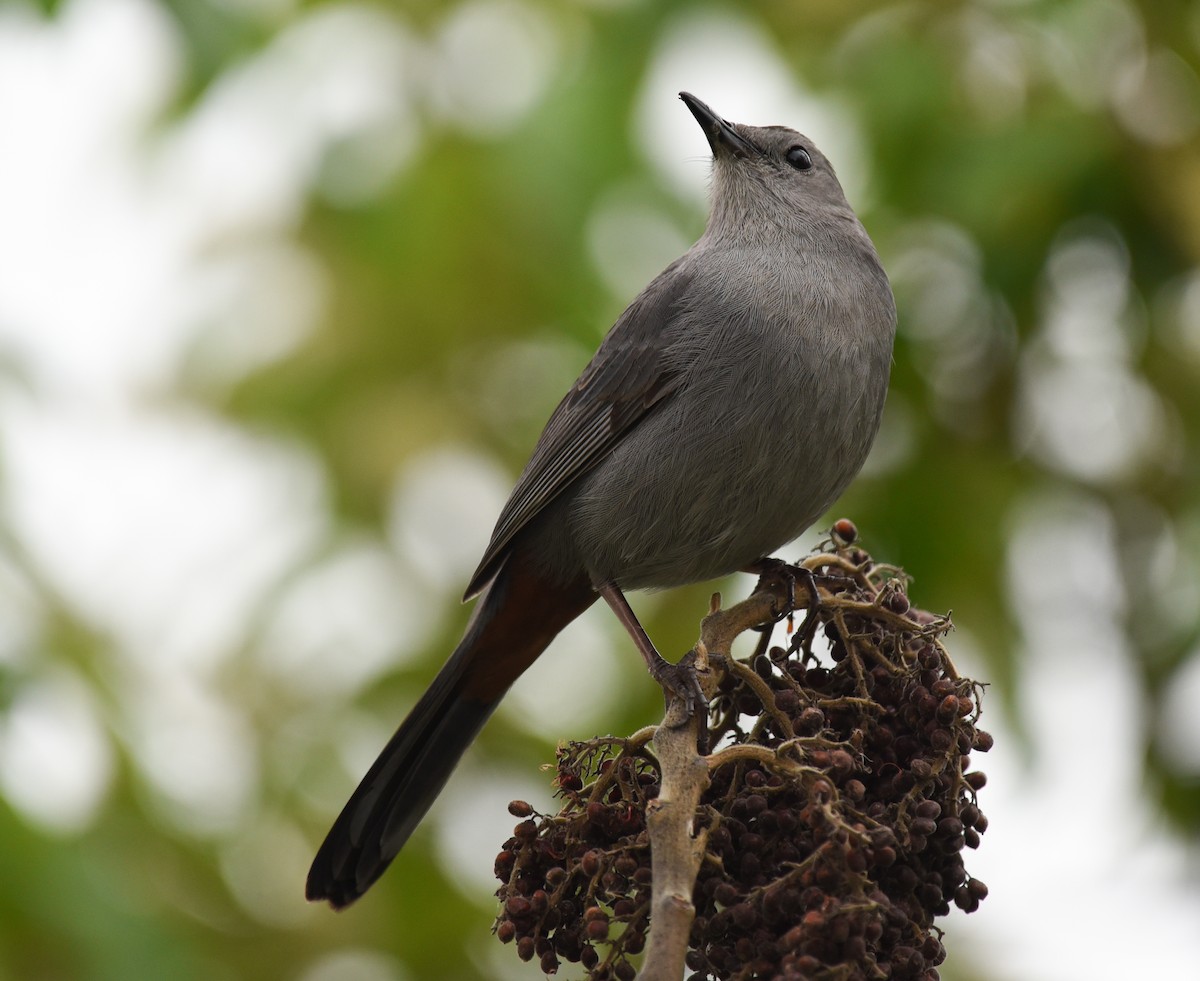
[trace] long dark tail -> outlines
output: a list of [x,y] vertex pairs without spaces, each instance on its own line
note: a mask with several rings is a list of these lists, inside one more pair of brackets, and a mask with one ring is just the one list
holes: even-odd
[[344,908],[362,895],[388,867],[439,794],[452,771],[510,686],[547,647],[554,636],[597,598],[585,577],[565,586],[546,584],[520,555],[514,553],[481,597],[462,641],[354,791],[316,855],[308,876],[306,893],[309,900],[326,900],[335,908]]

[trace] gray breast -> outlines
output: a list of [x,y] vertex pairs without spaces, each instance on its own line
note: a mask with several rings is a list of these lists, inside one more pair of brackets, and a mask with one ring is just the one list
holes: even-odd
[[[865,302],[833,292],[816,295],[809,285],[801,302],[788,305],[799,314],[790,320],[765,311],[782,309],[778,302],[765,303],[763,289],[709,298],[670,349],[686,372],[686,382],[672,398],[630,432],[613,453],[583,480],[570,502],[567,524],[575,549],[595,581],[615,580],[624,588],[667,587],[715,578],[742,568],[799,536],[837,498],[862,465],[876,432],[886,390],[893,324],[890,303]],[[859,330],[836,329],[852,317],[859,318]],[[868,310],[878,322],[861,323]]]

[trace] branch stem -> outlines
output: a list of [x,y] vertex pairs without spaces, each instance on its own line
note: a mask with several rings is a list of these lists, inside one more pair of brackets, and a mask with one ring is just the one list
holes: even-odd
[[[703,716],[697,714],[678,725],[681,709],[678,698],[672,698],[666,716],[653,737],[653,747],[661,768],[661,788],[658,798],[647,805],[647,827],[652,859],[651,930],[639,981],[678,981],[683,976],[690,932],[695,913],[692,897],[707,845],[707,829],[695,832],[695,818],[702,794],[709,784],[709,765],[697,750]],[[710,613],[702,620],[700,637],[693,651],[699,680],[707,698],[714,696],[717,680],[709,665],[709,654],[729,660],[733,641],[742,631],[773,622],[788,602],[785,584],[763,580],[749,598],[727,609],[721,609],[719,595],[714,595]]]

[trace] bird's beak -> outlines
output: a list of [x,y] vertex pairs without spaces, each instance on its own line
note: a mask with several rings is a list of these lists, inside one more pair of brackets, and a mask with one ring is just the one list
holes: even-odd
[[761,156],[760,149],[740,135],[731,124],[720,117],[706,104],[688,92],[680,92],[679,96],[692,113],[702,128],[714,154],[728,153],[738,157]]

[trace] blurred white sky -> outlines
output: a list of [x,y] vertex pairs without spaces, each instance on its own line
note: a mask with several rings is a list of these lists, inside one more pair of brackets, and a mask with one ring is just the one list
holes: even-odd
[[[286,591],[257,658],[264,675],[312,699],[325,690],[345,699],[423,641],[428,598],[458,591],[487,532],[507,486],[495,465],[449,447],[398,473],[389,542],[331,542],[321,464],[303,448],[239,429],[173,390],[183,359],[200,351],[219,386],[290,350],[320,318],[327,285],[319,262],[293,240],[311,193],[361,201],[412,157],[427,117],[468,128],[510,126],[539,101],[563,56],[561,34],[540,9],[508,0],[479,0],[450,9],[428,37],[367,4],[328,4],[303,16],[263,51],[229,73],[178,122],[158,122],[183,73],[183,48],[170,21],[150,0],[71,0],[53,23],[11,4],[0,10],[0,312],[0,516],[41,582],[112,642],[113,705],[97,703],[67,665],[30,665],[41,612],[35,587],[0,558],[0,656],[38,677],[0,721],[0,787],[15,807],[43,828],[81,832],[104,803],[115,733],[125,740],[170,819],[196,835],[241,828],[241,842],[273,841],[278,862],[305,862],[304,839],[288,820],[248,825],[264,763],[247,707],[224,699],[216,676],[245,645],[248,616],[269,589]],[[1189,855],[1141,804],[1140,731],[1147,726],[1117,629],[1124,603],[1107,514],[1075,497],[1031,499],[1012,519],[1012,593],[1027,639],[1020,693],[1030,752],[993,709],[984,722],[998,736],[982,801],[991,828],[969,865],[992,889],[980,912],[950,924],[951,952],[999,979],[1085,981],[1174,975],[1200,961],[1200,901]],[[1023,400],[1016,423],[1027,450],[1047,466],[1089,481],[1177,452],[1155,397],[1129,367],[1139,331],[1128,296],[1128,258],[1104,231],[1068,233],[1049,264],[1042,332],[1022,368]],[[683,18],[647,72],[635,126],[651,162],[690,197],[703,193],[703,141],[674,95],[691,88],[729,117],[755,123],[795,122],[828,148],[855,199],[869,194],[863,136],[844,104],[804,91],[764,34],[735,15],[712,10]],[[597,205],[585,242],[614,293],[629,294],[686,243],[672,223],[618,187]],[[928,284],[930,340],[964,358],[979,346],[962,332],[980,294],[971,243],[952,229],[916,228],[900,274]],[[242,876],[236,850],[226,864],[231,887],[245,904],[278,923],[302,922],[287,906],[292,879]],[[513,719],[574,671],[568,659],[544,659],[512,695]],[[499,806],[469,862],[442,836],[454,864],[482,870],[468,886],[490,893],[490,856],[509,821]],[[347,737],[346,756],[364,767],[397,720],[374,719]],[[608,620],[588,617],[573,630],[579,656],[611,658]],[[1199,745],[1200,672],[1192,672],[1195,689],[1168,725],[1183,745]],[[1109,416],[1072,412],[1079,399],[1108,404]],[[946,284],[960,287],[965,306],[947,305]],[[1070,759],[1047,758],[1042,746],[1071,747]],[[1178,66],[1154,61],[1145,71],[1169,75]]]

